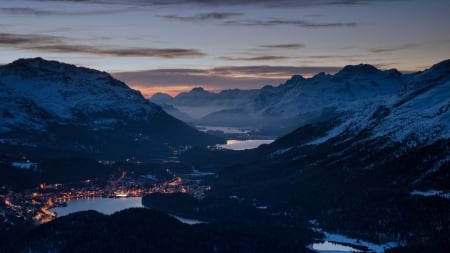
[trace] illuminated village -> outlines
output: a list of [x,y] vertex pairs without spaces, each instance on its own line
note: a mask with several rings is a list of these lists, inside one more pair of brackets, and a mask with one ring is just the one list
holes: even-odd
[[[200,185],[200,180],[193,174],[187,174],[182,177],[174,175],[173,179],[161,182],[155,182],[155,178],[150,175],[146,177],[135,177],[127,176],[127,172],[123,171],[120,177],[115,179],[111,178],[105,187],[101,187],[92,180],[88,179],[78,183],[69,185],[59,184],[47,184],[43,183],[31,190],[26,190],[22,192],[15,192],[4,186],[0,195],[0,215],[4,220],[8,222],[8,217],[13,217],[25,221],[33,221],[39,224],[45,223],[57,218],[57,214],[50,210],[55,207],[62,207],[66,206],[66,202],[74,199],[91,198],[116,198],[141,197],[147,194],[158,193],[164,193],[168,194],[180,192],[189,194],[199,199],[203,198],[205,191],[212,189],[208,186]],[[153,181],[150,185],[149,181]]]

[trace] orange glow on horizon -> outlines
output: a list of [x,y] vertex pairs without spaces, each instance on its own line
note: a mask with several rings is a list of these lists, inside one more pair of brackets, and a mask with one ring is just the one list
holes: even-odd
[[155,86],[147,87],[149,86],[139,85],[129,84],[129,86],[133,89],[140,91],[145,98],[149,98],[156,93],[163,93],[168,94],[173,97],[183,92],[187,92],[191,90],[196,87],[198,87],[201,85],[194,85],[188,86],[190,85],[182,86],[184,85],[170,86]]

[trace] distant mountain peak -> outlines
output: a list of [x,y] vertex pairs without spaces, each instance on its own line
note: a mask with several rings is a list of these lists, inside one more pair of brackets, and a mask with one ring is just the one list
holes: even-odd
[[46,60],[40,57],[35,57],[37,58],[22,58],[15,61],[5,66],[9,66],[13,68],[26,69],[38,69],[55,70],[53,71],[59,70],[70,67],[72,68],[76,68],[76,66],[51,60]]
[[299,75],[293,75],[292,77],[283,84],[281,86],[287,87],[294,86],[305,80],[306,80],[303,76]]
[[293,75],[289,81],[300,81],[306,79],[301,75]]
[[210,93],[208,92],[202,87],[197,87],[193,88],[190,92],[195,93]]
[[326,72],[321,72],[319,73],[318,73],[311,78],[316,79],[323,79],[329,76],[329,74],[324,73]]
[[61,83],[62,79],[69,80],[75,78],[80,78],[96,80],[102,80],[109,85],[127,89],[129,88],[126,84],[112,77],[109,73],[97,70],[60,62],[51,60],[47,60],[40,57],[34,58],[21,58],[9,64],[2,66],[2,70],[8,74],[14,74],[22,77],[26,79],[32,79],[40,76],[46,79],[55,79],[55,83]]
[[173,98],[173,97],[166,93],[160,92],[156,92],[158,93],[154,93],[150,99],[153,100],[151,99],[160,98],[167,98],[169,99]]
[[151,98],[149,100],[157,104],[164,104],[171,101],[174,98],[168,94],[159,92],[158,92],[154,94],[153,94]]
[[442,74],[449,73],[450,73],[450,59],[448,59],[443,61],[442,61],[432,66],[429,70],[442,73]]
[[370,74],[379,72],[382,71],[378,69],[372,65],[368,64],[359,64],[357,65],[349,65],[345,66],[342,70],[337,73],[336,76],[341,75],[346,75],[351,74],[349,75],[362,74]]

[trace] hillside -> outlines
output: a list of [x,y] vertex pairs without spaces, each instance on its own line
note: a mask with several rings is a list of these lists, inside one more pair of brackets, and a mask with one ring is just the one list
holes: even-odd
[[131,89],[124,83],[114,79],[107,73],[57,62],[35,58],[33,59],[21,59],[0,68],[0,147],[8,156],[17,156],[15,153],[24,151],[35,156],[44,156],[50,152],[52,156],[63,155],[80,155],[101,158],[125,159],[135,157],[142,159],[169,154],[181,146],[207,145],[222,142],[217,138],[206,135],[167,114],[159,107],[148,101],[137,91]]

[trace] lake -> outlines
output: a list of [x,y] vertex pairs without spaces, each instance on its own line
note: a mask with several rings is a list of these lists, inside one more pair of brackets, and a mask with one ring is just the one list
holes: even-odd
[[263,144],[268,144],[273,142],[275,140],[271,139],[264,139],[262,140],[227,140],[227,144],[217,145],[217,146],[221,148],[234,150],[238,150],[253,149],[258,147]]
[[[57,213],[58,217],[65,216],[72,213],[83,211],[94,210],[107,215],[110,215],[116,212],[129,208],[133,208],[137,207],[144,208],[141,197],[135,197],[131,198],[99,198],[77,199],[69,200],[66,207],[56,207],[49,210]],[[183,223],[191,225],[206,222],[172,215],[168,214]]]
[[219,131],[224,133],[225,134],[243,134],[247,133],[251,131],[250,129],[241,128],[233,127],[227,127],[211,126],[197,125],[196,128],[201,131],[205,132],[212,131]]
[[318,252],[324,252],[322,253],[331,252],[349,252],[347,253],[354,252],[361,252],[361,250],[359,250],[350,246],[345,245],[334,242],[327,241],[323,241],[323,242],[314,243],[310,248],[315,251]]
[[73,213],[81,211],[94,210],[104,214],[109,215],[114,213],[128,208],[137,207],[143,207],[142,202],[142,198],[138,197],[133,198],[96,198],[78,199],[74,199],[66,202],[68,206],[64,207],[60,207],[52,208],[51,211],[56,212],[58,216],[64,216]]

